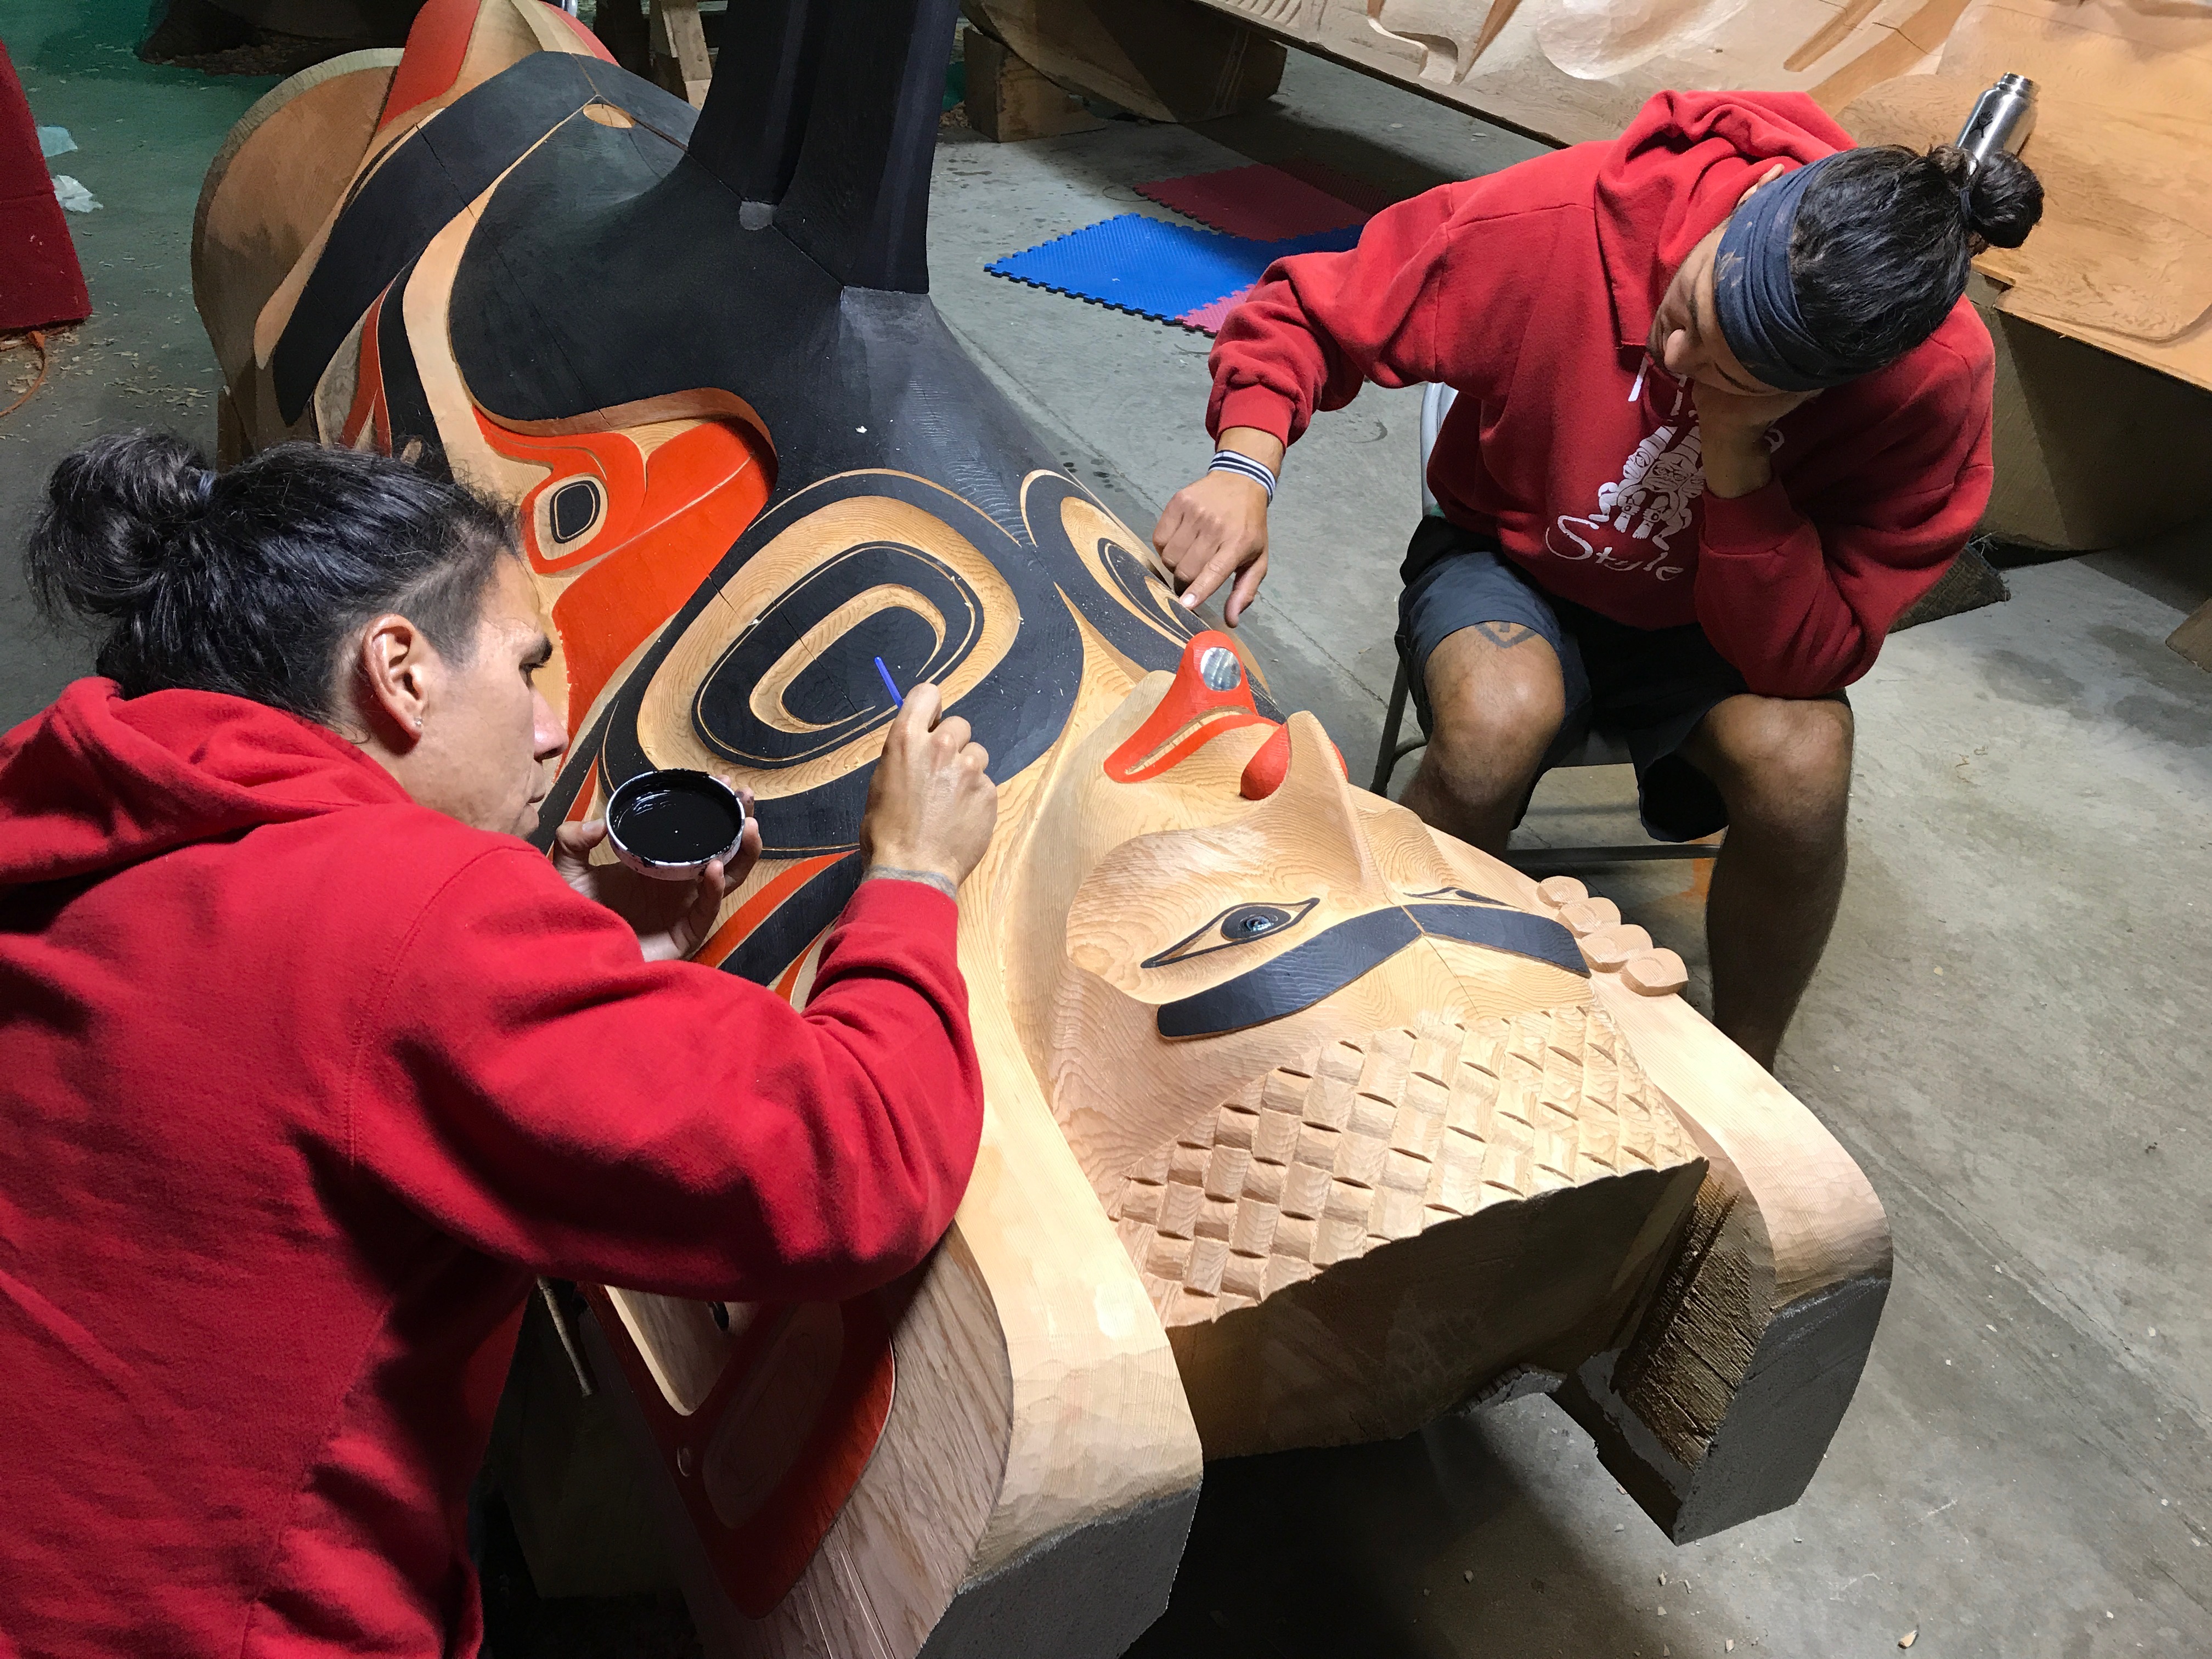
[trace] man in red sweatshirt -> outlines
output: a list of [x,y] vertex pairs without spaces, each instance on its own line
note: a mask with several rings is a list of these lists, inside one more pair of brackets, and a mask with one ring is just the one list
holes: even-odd
[[[100,439],[58,469],[30,568],[44,593],[115,624],[91,678],[0,740],[0,1656],[252,1659],[475,1654],[482,1622],[464,1515],[533,1274],[714,1300],[837,1301],[890,1281],[924,1259],[950,1221],[976,1155],[983,1101],[957,952],[957,887],[989,842],[996,798],[966,724],[917,685],[889,731],[860,835],[866,875],[824,943],[804,1011],[736,976],[678,959],[711,929],[726,873],[713,862],[695,890],[585,861],[604,826],[565,825],[551,860],[525,842],[567,737],[531,679],[552,650],[504,515],[458,488],[383,458],[289,444],[214,476],[176,439]],[[758,857],[749,830],[732,865]]]
[[1209,473],[1171,500],[1153,538],[1192,605],[1226,584],[1232,626],[1267,569],[1267,511],[1285,452],[1317,410],[1346,404],[1362,385],[1446,384],[1459,393],[1434,447],[1427,478],[1442,514],[1422,522],[1407,556],[1399,644],[1431,742],[1404,800],[1430,823],[1498,853],[1546,764],[1595,726],[1627,738],[1649,830],[1677,841],[1729,830],[1711,886],[1707,921],[1717,1024],[1767,1066],[1825,943],[1840,896],[1853,723],[1842,689],[1871,667],[1889,625],[1954,558],[1989,496],[1992,346],[1962,291],[1969,258],[1986,241],[2017,246],[2039,211],[2040,188],[2013,156],[1860,149],[1815,104],[1796,94],[1663,93],[1616,142],[1583,144],[1401,203],[1370,221],[1355,250],[1280,260],[1219,332],[1206,425],[1220,447]]

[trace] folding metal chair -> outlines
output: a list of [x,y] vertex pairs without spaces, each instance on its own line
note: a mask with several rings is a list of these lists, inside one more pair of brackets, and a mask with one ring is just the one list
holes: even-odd
[[[1719,841],[1668,844],[1647,840],[1643,842],[1607,846],[1510,849],[1504,856],[1510,864],[1529,872],[1605,863],[1712,857],[1717,854]],[[1375,793],[1386,794],[1400,761],[1427,744],[1426,733],[1401,739],[1409,695],[1407,670],[1401,656],[1397,665],[1370,787]],[[1425,387],[1421,420],[1419,484],[1424,514],[1440,516],[1440,508],[1426,483],[1427,465],[1439,429],[1457,393],[1451,386],[1434,383]],[[1632,763],[1632,753],[1622,738],[1591,728],[1582,743],[1553,766],[1571,768]]]

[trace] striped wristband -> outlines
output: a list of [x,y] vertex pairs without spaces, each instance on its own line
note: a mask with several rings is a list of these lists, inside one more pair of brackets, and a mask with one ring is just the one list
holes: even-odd
[[1274,473],[1260,462],[1240,453],[1222,448],[1214,453],[1207,471],[1224,471],[1237,473],[1261,483],[1271,504],[1275,491],[1276,479]]

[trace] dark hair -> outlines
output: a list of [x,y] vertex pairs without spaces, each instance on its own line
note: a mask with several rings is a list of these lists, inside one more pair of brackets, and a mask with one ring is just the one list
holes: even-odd
[[278,445],[217,476],[192,446],[174,434],[143,431],[100,436],[64,458],[55,469],[25,557],[32,590],[49,617],[71,612],[111,623],[95,664],[129,697],[171,688],[234,694],[318,721],[336,724],[340,658],[368,621],[387,611],[405,615],[448,659],[465,662],[473,647],[484,594],[502,556],[514,552],[511,514],[468,487],[399,459],[298,442]]
[[1901,146],[1869,147],[1840,153],[1808,187],[1796,215],[1790,248],[1791,279],[1805,326],[1822,346],[1840,358],[1890,361],[1933,334],[1964,291],[1971,259],[1987,246],[2017,247],[2041,216],[2044,191],[2034,173],[2014,155],[1996,150],[1977,167],[1964,150],[1940,144],[1922,155]]

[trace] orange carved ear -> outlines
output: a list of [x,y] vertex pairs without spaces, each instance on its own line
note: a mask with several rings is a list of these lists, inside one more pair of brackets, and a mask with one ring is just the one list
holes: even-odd
[[[1273,794],[1287,776],[1291,765],[1291,748],[1289,727],[1279,726],[1247,763],[1240,781],[1240,793],[1246,799],[1262,800]],[[1330,748],[1340,772],[1348,778],[1348,771],[1340,751],[1331,740]]]
[[1227,637],[1209,629],[1194,636],[1187,646],[1170,690],[1139,727],[1108,757],[1103,769],[1109,778],[1120,782],[1144,781],[1166,772],[1211,739],[1228,731],[1251,725],[1274,725],[1256,711],[1246,669]]

